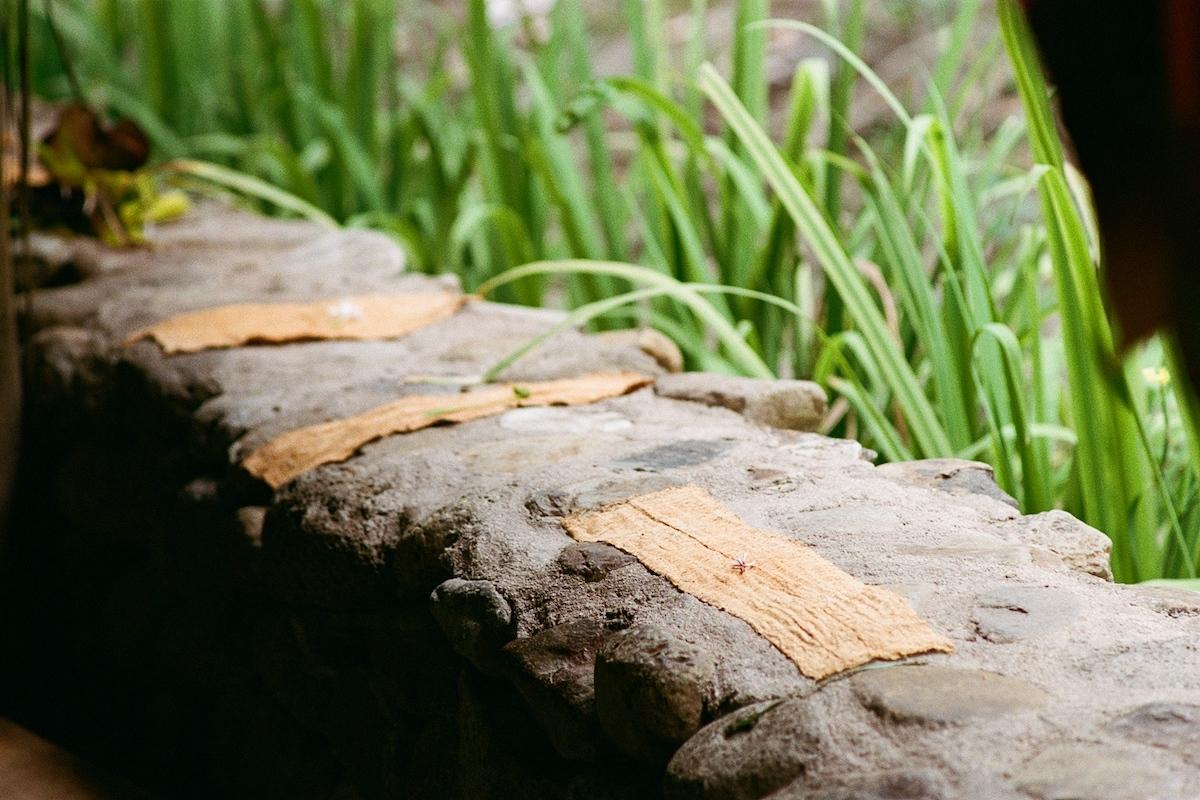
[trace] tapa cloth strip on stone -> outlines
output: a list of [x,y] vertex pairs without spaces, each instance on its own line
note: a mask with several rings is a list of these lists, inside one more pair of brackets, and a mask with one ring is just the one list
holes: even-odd
[[[806,677],[821,679],[875,660],[893,660],[921,653],[954,650],[950,641],[937,633],[898,594],[859,582],[800,542],[775,532],[753,528],[699,487],[683,486],[638,496],[595,511],[580,512],[565,519],[563,525],[576,540],[609,543],[637,557],[646,566],[686,592],[747,622],[795,663]],[[739,560],[751,567],[738,569]]]
[[411,396],[351,417],[310,426],[282,434],[248,456],[243,463],[249,472],[276,488],[309,469],[350,458],[364,445],[387,436],[414,431],[442,422],[462,422],[494,415],[517,407],[580,405],[623,395],[652,383],[652,378],[636,372],[607,372],[550,381],[486,386],[467,393]]
[[178,315],[137,331],[124,340],[126,344],[145,338],[154,338],[168,354],[185,353],[255,344],[275,344],[319,340],[365,340],[394,338],[402,336],[451,316],[468,300],[463,294],[449,292],[357,296],[299,303],[257,303],[226,305]]

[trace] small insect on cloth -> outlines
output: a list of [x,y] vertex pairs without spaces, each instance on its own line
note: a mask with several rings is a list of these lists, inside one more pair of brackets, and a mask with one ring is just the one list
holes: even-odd
[[253,303],[225,305],[174,316],[137,331],[126,338],[125,345],[146,338],[157,340],[167,354],[186,353],[256,344],[277,344],[322,340],[374,340],[400,337],[450,317],[467,302],[466,296],[451,291],[404,294],[377,294],[295,303]]
[[582,405],[626,394],[651,383],[653,379],[637,372],[610,372],[589,374],[565,379],[517,384],[496,384],[457,394],[410,396],[351,417],[308,426],[282,434],[248,456],[242,464],[248,472],[276,488],[302,473],[321,465],[347,460],[366,444],[388,436],[416,431],[438,423],[458,423],[495,415],[517,407]]
[[923,653],[953,651],[951,641],[936,632],[898,594],[864,584],[796,540],[776,532],[753,528],[698,486],[682,486],[631,498],[597,510],[578,513],[565,519],[563,525],[576,540],[608,543],[629,553],[684,592],[740,618],[792,660],[805,676],[819,680],[876,660],[894,660]]

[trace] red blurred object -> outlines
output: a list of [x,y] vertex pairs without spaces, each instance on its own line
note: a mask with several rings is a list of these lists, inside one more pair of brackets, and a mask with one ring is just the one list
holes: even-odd
[[1082,168],[1092,187],[1104,244],[1104,276],[1124,346],[1162,329],[1177,335],[1193,385],[1200,385],[1200,326],[1195,307],[1200,300],[1200,106],[1200,0],[1023,0],[1045,63],[1058,92],[1062,116]]

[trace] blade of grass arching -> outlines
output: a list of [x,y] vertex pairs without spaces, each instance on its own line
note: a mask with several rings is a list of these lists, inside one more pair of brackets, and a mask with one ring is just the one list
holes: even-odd
[[[802,312],[795,305],[768,294],[722,285],[689,283],[673,286],[668,284],[636,290],[614,297],[601,299],[575,309],[550,330],[530,340],[500,360],[483,375],[483,382],[490,382],[511,365],[565,329],[580,326],[601,316],[609,316],[625,306],[677,292],[680,287],[704,295],[738,294],[773,304],[802,317]],[[718,366],[722,372],[736,372],[733,365],[712,353],[705,343],[703,333],[686,330],[675,318],[656,318],[655,325],[664,324],[664,330],[681,347],[698,356],[707,367]],[[642,316],[626,312],[624,317],[640,323]]]
[[608,320],[629,323],[637,327],[644,327],[648,325],[662,333],[676,343],[684,357],[685,371],[713,372],[718,374],[737,375],[738,370],[709,347],[702,332],[696,333],[674,316],[659,313],[651,309],[625,307],[608,312],[603,316]]
[[[625,76],[604,78],[599,84],[639,102],[649,111],[656,113],[672,123],[690,151],[700,153],[705,151],[705,136],[703,128],[698,118],[694,117],[681,105],[641,78]],[[651,115],[635,118],[635,121],[653,128]]]
[[[790,29],[805,33],[817,39],[832,50],[872,87],[906,128],[911,126],[912,118],[902,103],[879,76],[855,53],[850,41],[844,41],[813,25],[798,20],[776,19],[768,19],[755,27]],[[841,113],[848,122],[844,110],[839,109],[836,98],[831,98],[831,114]],[[847,155],[845,148],[839,151],[827,145],[826,149],[843,156]],[[847,145],[852,132],[846,129]],[[856,4],[861,0],[854,0]]]
[[773,373],[744,341],[730,322],[695,290],[669,276],[652,269],[624,263],[577,260],[562,260],[550,262],[538,262],[511,269],[485,282],[477,290],[478,295],[485,296],[504,284],[532,275],[541,274],[568,274],[587,273],[617,277],[648,288],[670,287],[672,291],[668,295],[691,311],[710,329],[727,352],[731,361],[739,366],[744,374],[756,377],[773,377]]
[[591,302],[577,308],[565,315],[562,320],[543,333],[534,337],[500,359],[482,374],[482,383],[490,383],[496,381],[502,373],[518,361],[567,329],[582,326],[616,309],[672,292],[671,287],[657,286],[640,289]]
[[700,86],[744,144],[750,156],[792,217],[799,231],[810,246],[825,274],[843,299],[850,314],[860,327],[904,413],[916,444],[915,450],[926,456],[943,455],[953,452],[948,438],[905,357],[888,330],[881,312],[872,299],[863,279],[811,196],[805,191],[762,129],[751,119],[725,82],[710,64],[701,67]]
[[168,173],[176,173],[200,179],[247,196],[270,203],[282,210],[289,211],[309,220],[338,228],[337,222],[322,210],[289,193],[256,178],[219,165],[190,159],[180,159],[163,164],[161,168]]

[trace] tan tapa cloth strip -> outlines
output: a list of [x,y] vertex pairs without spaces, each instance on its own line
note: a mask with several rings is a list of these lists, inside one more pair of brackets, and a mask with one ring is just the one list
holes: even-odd
[[247,457],[243,465],[251,473],[276,488],[309,469],[350,458],[364,445],[387,436],[414,431],[442,422],[463,422],[493,415],[518,407],[580,405],[622,395],[651,383],[650,377],[635,372],[592,373],[574,378],[532,383],[491,385],[466,393],[408,397],[352,417],[319,424],[284,433]]
[[299,303],[240,304],[221,306],[175,316],[135,332],[125,340],[126,344],[145,338],[155,338],[168,354],[237,347],[249,344],[275,344],[319,340],[364,340],[397,338],[451,316],[467,301],[464,295],[448,292],[358,296]]
[[[777,533],[750,527],[700,487],[684,486],[635,497],[597,511],[577,513],[563,521],[567,530],[576,540],[606,542],[630,553],[680,589],[743,620],[790,658],[808,678],[821,679],[877,659],[892,660],[930,651],[952,652],[952,642],[936,633],[898,594],[860,582],[799,542]],[[741,572],[734,567],[737,558],[753,566]]]

